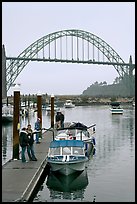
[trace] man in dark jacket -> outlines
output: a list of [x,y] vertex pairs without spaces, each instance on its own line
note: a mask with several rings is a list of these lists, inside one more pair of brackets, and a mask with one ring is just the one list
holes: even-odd
[[57,129],[61,127],[61,123],[60,112],[57,112],[56,116],[55,117],[56,125]]
[[61,124],[61,128],[64,128],[64,115],[61,111],[60,114],[60,118]]
[[20,145],[22,149],[21,154],[21,158],[22,162],[28,162],[26,161],[25,152],[28,145],[29,145],[28,140],[26,128],[25,127],[23,128],[22,129],[20,133],[19,140]]
[[34,142],[34,136],[35,132],[33,132],[32,128],[31,130],[31,126],[32,125],[28,124],[27,129],[27,133],[28,141],[29,145],[27,146],[27,150],[29,158],[31,161],[37,161],[37,158],[35,157],[34,148],[34,144],[33,146]]

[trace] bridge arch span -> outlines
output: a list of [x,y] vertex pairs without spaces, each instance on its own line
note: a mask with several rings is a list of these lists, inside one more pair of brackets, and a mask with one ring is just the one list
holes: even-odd
[[[92,45],[98,49],[107,59],[110,62],[120,63],[123,64],[124,62],[122,59],[114,49],[108,44],[103,40],[97,36],[89,32],[82,30],[72,29],[68,29],[70,30],[63,30],[51,33],[39,39],[33,43],[22,52],[15,60],[11,60],[9,66],[6,66],[6,84],[7,92],[11,86],[14,82],[17,77],[23,69],[31,60],[28,59],[30,59],[35,58],[42,49],[53,42],[60,38],[70,36],[74,37],[78,39],[82,39],[86,41],[91,45]],[[125,66],[121,65],[119,65],[113,64],[114,67],[118,73],[120,77],[123,77],[127,70]],[[28,60],[23,60],[27,58]]]

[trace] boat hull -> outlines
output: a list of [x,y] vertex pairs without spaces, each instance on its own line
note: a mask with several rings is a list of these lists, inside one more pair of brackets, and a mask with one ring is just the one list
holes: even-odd
[[69,105],[65,104],[65,106],[64,104],[65,108],[74,108],[76,106],[71,104],[70,105],[68,104]]
[[81,172],[77,172],[69,175],[67,176],[61,174],[50,172],[50,174],[48,176],[46,184],[47,184],[48,188],[55,190],[56,194],[58,192],[56,191],[66,192],[70,192],[70,195],[72,191],[76,191],[75,192],[78,190],[84,189],[88,184],[88,179],[87,172],[86,170],[88,169],[85,169],[85,170]]
[[115,109],[111,108],[110,110],[112,114],[123,114],[123,109],[119,109],[113,108]]
[[2,122],[6,122],[4,123],[8,122],[12,122],[13,120],[13,116],[11,115],[2,115]]
[[56,172],[58,172],[64,175],[69,175],[76,172],[80,172],[84,171],[86,166],[86,162],[88,161],[88,158],[85,157],[85,158],[75,161],[71,161],[67,162],[68,161],[62,162],[64,161],[60,162],[48,160],[48,162],[50,165],[51,171]]

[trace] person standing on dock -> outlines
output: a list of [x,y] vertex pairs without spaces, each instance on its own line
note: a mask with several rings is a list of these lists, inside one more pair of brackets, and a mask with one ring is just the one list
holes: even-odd
[[37,161],[37,159],[35,155],[34,148],[34,144],[33,146],[34,142],[34,136],[35,132],[33,132],[33,130],[31,128],[31,124],[28,124],[27,129],[27,133],[28,141],[29,145],[27,147],[27,151],[30,161]]
[[61,111],[60,113],[60,116],[61,128],[64,128],[64,115]]
[[21,154],[21,158],[22,162],[29,162],[27,161],[26,160],[25,154],[28,144],[29,146],[27,134],[27,130],[26,127],[23,127],[20,133],[19,138],[19,142],[22,149]]
[[39,144],[40,143],[39,138],[40,131],[41,130],[40,123],[40,118],[37,118],[37,121],[35,123],[35,130],[38,131],[39,131],[39,132],[36,132],[36,144]]
[[55,117],[56,125],[56,127],[57,129],[61,127],[61,123],[60,112],[58,111]]

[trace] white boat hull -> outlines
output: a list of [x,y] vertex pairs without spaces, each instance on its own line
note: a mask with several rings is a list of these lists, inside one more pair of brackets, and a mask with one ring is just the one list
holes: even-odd
[[71,100],[66,100],[66,101],[64,105],[65,108],[74,108],[75,107],[75,103],[74,105]]
[[116,108],[112,109],[114,108],[110,108],[111,113],[114,114],[123,114],[123,109],[117,108],[119,109]]

